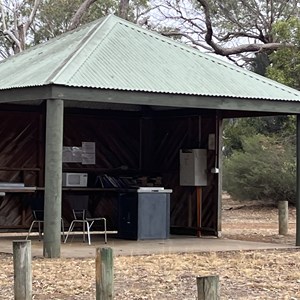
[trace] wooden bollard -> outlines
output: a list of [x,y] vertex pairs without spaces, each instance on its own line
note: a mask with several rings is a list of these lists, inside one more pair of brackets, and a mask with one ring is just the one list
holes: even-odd
[[206,276],[202,277],[197,277],[197,288],[198,300],[217,300],[220,298],[219,287],[219,276]]
[[278,204],[278,211],[279,229],[279,235],[287,235],[288,233],[288,201],[279,201]]
[[13,254],[14,276],[14,290],[15,300],[32,300],[32,273],[31,260],[32,262],[31,255],[31,240],[20,240],[18,241],[13,241]]
[[114,287],[113,282],[114,278],[113,267],[113,252],[111,248],[97,248],[96,251],[96,300],[109,300],[113,299],[113,293],[114,293],[113,289]]

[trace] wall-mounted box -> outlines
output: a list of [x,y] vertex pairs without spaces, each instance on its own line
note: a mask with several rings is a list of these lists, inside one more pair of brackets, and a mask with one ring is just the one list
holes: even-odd
[[180,186],[207,186],[207,149],[180,149]]

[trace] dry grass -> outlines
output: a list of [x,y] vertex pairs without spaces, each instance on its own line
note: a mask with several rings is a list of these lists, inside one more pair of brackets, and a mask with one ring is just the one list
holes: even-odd
[[289,207],[289,230],[287,236],[278,235],[278,209],[271,203],[247,201],[233,201],[232,199],[224,197],[223,202],[223,209],[222,216],[223,220],[222,225],[222,234],[224,238],[253,241],[260,241],[283,244],[295,245],[296,221],[296,211],[295,207]]
[[[300,259],[298,251],[294,250],[286,251],[279,251],[238,252],[166,255],[115,257],[115,299],[196,299],[196,277],[206,275],[219,275],[221,284],[221,299],[300,299]],[[34,299],[95,299],[94,259],[61,259],[57,260],[41,259],[33,259],[33,281]],[[0,255],[1,263],[0,280],[1,292],[0,299],[6,300],[13,299],[13,280],[12,257],[8,255]]]
[[[114,269],[115,275],[115,299],[152,299],[159,300],[170,299],[174,300],[191,299],[196,299],[196,277],[206,275],[220,275],[221,299],[300,299],[300,259],[299,250],[295,250],[260,251],[186,254],[115,257]],[[95,264],[94,259],[50,259],[33,258],[33,285],[34,299],[95,299]],[[239,237],[244,239],[271,240],[277,236],[277,225],[267,226],[262,224],[272,224],[277,215],[276,209],[271,207],[267,209],[254,207],[244,207],[240,209],[224,209],[224,237]],[[0,254],[1,267],[0,272],[0,299],[7,300],[13,299],[13,278],[12,255]],[[291,230],[294,230],[294,210],[291,208]],[[292,233],[289,238],[292,243],[295,235]],[[276,242],[284,242],[281,238]],[[232,203],[227,202],[229,208]]]

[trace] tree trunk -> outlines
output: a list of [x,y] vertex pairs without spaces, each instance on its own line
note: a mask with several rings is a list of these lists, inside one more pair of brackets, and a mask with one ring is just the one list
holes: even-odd
[[69,28],[68,29],[69,31],[74,29],[78,27],[80,24],[81,18],[94,2],[98,1],[96,0],[85,0],[81,5],[72,18],[70,22]]
[[119,7],[118,16],[122,18],[127,20],[128,18],[129,4],[129,0],[120,0]]

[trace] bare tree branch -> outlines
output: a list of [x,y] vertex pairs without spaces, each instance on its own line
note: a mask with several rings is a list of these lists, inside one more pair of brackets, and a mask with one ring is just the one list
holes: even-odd
[[2,24],[3,28],[2,32],[4,36],[5,36],[12,41],[13,41],[18,48],[21,53],[22,49],[23,51],[21,43],[14,33],[10,30],[8,29],[5,18],[5,13],[4,6],[2,0],[0,2],[1,10],[2,20]]
[[[290,1],[288,0],[284,1],[283,0],[278,10],[278,12],[276,16],[277,19],[280,18],[281,14],[283,13],[287,6]],[[297,9],[298,4],[298,0],[294,0],[293,3],[293,10],[291,10],[291,12],[295,10]],[[287,14],[287,19],[288,19],[294,15],[291,13],[288,16]],[[298,14],[297,15],[298,17]]]
[[9,30],[3,30],[3,34],[9,36],[9,37],[17,46],[19,50],[19,52],[22,52],[23,50],[22,46],[20,42],[13,33]]
[[18,22],[17,9],[18,9],[17,6],[17,2],[14,2],[13,13],[13,23],[14,25],[13,32],[16,38],[19,40]]
[[189,35],[185,33],[177,32],[161,32],[162,35],[167,36],[178,36],[183,37],[187,39],[193,43],[193,44],[209,51],[211,51],[211,48],[200,42],[194,39]]
[[249,0],[241,0],[241,1],[245,7],[249,9],[255,18],[255,15],[257,19],[261,19],[264,24],[264,26],[268,26],[268,23],[265,17],[260,11],[260,10],[259,6],[258,6],[256,1],[252,1],[255,7],[255,9],[250,5]]
[[220,46],[213,41],[213,31],[211,19],[210,14],[209,4],[208,4],[207,0],[197,0],[203,8],[205,17],[206,32],[205,36],[205,40],[208,45],[211,46],[215,53],[224,56],[228,56],[236,54],[240,54],[246,52],[257,52],[271,50],[273,51],[283,47],[293,47],[293,44],[271,43],[262,44],[251,43],[229,48],[227,48]]
[[231,40],[233,38],[244,37],[251,38],[259,40],[261,39],[261,36],[256,34],[253,34],[245,32],[228,32],[225,36],[221,37],[217,37],[217,40],[221,42],[225,42]]
[[135,19],[136,24],[138,19],[139,18],[143,16],[146,15],[150,12],[158,8],[159,8],[160,5],[156,5],[152,7],[150,7],[141,12],[140,14],[138,11]]
[[274,51],[284,47],[293,47],[296,45],[288,43],[287,44],[277,43],[268,43],[266,44],[246,44],[235,47],[229,48],[218,48],[220,49],[220,53],[215,52],[224,56],[225,56],[243,53],[246,52],[257,52]]
[[239,28],[244,30],[244,26],[243,25],[238,19],[233,16],[232,15],[229,10],[218,2],[217,4],[220,9],[221,9],[224,14],[225,18],[226,18],[232,22],[232,23],[237,25]]
[[3,4],[2,0],[0,0],[1,12],[2,18],[2,22],[3,30],[7,30],[7,26],[5,18],[5,13]]
[[[39,4],[40,0],[35,0],[35,5],[27,22],[28,23],[28,27],[24,26],[24,23],[18,24],[18,15],[17,11],[19,10],[19,6],[18,8],[19,3],[15,2],[14,1],[12,13],[13,17],[13,23],[12,21],[13,26],[10,30],[8,27],[5,18],[5,12],[4,8],[3,1],[0,2],[1,8],[2,22],[3,32],[2,30],[3,35],[7,37],[7,39],[14,43],[13,44],[12,46],[15,53],[21,52],[24,50],[25,46],[25,39],[26,33],[30,24],[31,24],[36,13],[38,4]],[[7,9],[9,9],[8,6]]]
[[80,6],[78,10],[76,12],[72,18],[70,22],[70,27],[69,25],[68,30],[72,30],[78,27],[80,23],[80,21],[85,12],[88,10],[91,5],[97,1],[98,0],[84,0],[84,1]]
[[32,9],[29,17],[27,21],[24,26],[24,34],[25,36],[34,19],[36,15],[37,11],[38,8],[41,2],[41,0],[35,0],[34,3],[34,5]]
[[198,0],[198,1],[202,6],[204,10],[205,18],[205,23],[207,31],[205,36],[205,40],[207,44],[211,46],[215,51],[217,54],[221,54],[219,52],[223,49],[219,49],[219,46],[212,41],[213,35],[212,23],[211,20],[209,6],[206,0]]

